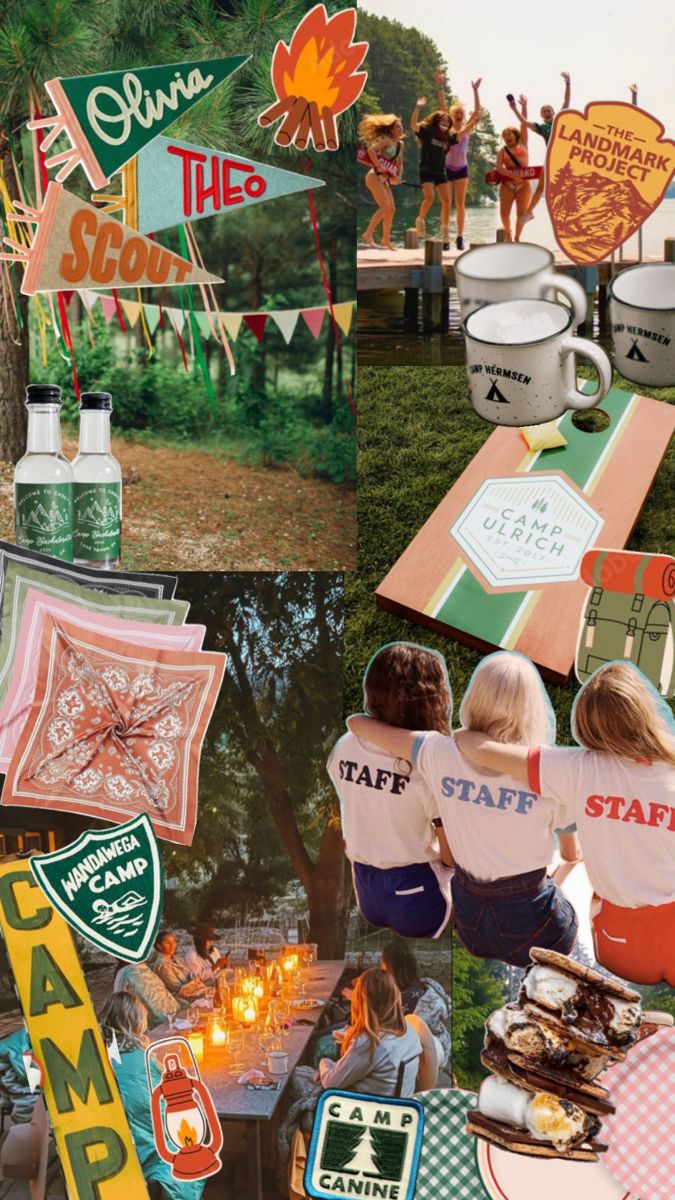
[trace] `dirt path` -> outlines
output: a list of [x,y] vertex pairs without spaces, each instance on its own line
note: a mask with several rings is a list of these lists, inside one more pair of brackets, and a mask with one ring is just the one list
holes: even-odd
[[[356,493],[317,479],[304,479],[291,470],[253,468],[198,450],[149,446],[129,439],[113,440],[113,452],[123,466],[123,567],[135,570],[351,570],[356,566]],[[14,540],[12,468],[7,464],[0,464],[0,537]],[[64,453],[71,460],[77,451],[76,442],[64,440]]]

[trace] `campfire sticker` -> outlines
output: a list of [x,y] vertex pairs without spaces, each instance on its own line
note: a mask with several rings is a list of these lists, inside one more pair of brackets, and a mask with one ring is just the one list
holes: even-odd
[[191,1047],[183,1037],[164,1039],[149,1046],[146,1051],[146,1066],[151,1099],[151,1113],[154,1137],[158,1155],[171,1166],[173,1178],[185,1181],[203,1179],[218,1172],[222,1166],[219,1155],[223,1142],[223,1134],[218,1115],[208,1090],[202,1081]]
[[675,171],[675,142],[664,138],[664,127],[659,121],[637,106],[618,102],[597,102],[588,105],[583,113],[573,110],[560,111],[556,116],[548,149],[546,175],[546,197],[556,239],[562,251],[578,264],[598,263],[634,234],[660,203]]
[[295,30],[289,47],[282,40],[276,44],[270,73],[278,100],[258,116],[258,124],[265,127],[281,120],[274,139],[277,145],[286,147],[294,143],[298,149],[305,149],[312,141],[317,151],[337,150],[339,143],[336,117],[354,104],[365,86],[367,72],[357,70],[368,51],[368,43],[352,42],[356,25],[356,8],[344,9],[329,19],[324,4],[318,4],[306,15]]
[[345,1195],[377,1196],[387,1200],[412,1200],[422,1140],[424,1119],[421,1105],[416,1100],[382,1099],[327,1089],[320,1097],[313,1127],[304,1184],[309,1195],[322,1200]]

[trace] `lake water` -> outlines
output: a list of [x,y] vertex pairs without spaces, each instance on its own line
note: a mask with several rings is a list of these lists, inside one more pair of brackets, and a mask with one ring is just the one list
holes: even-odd
[[[451,290],[450,327],[448,334],[425,336],[404,329],[402,295],[394,292],[361,293],[359,297],[358,320],[358,353],[361,364],[390,365],[394,361],[410,365],[462,364],[464,360],[456,294]],[[665,237],[675,237],[675,199],[665,199],[643,226],[643,256],[662,258]],[[472,242],[494,242],[500,222],[497,204],[467,210],[465,245],[468,249]],[[419,193],[407,188],[396,191],[397,210],[393,232],[394,244],[403,246],[405,230],[413,225],[419,202]],[[535,219],[526,226],[526,239],[556,250],[556,245],[546,206],[543,198],[535,211]],[[437,202],[427,218],[427,229],[432,237],[439,234],[439,207]],[[359,231],[364,229],[372,213],[372,206],[359,202]],[[624,254],[627,259],[638,258],[638,239],[636,235],[626,243]],[[455,229],[453,220],[451,231],[453,243]],[[602,340],[596,325],[595,334]]]

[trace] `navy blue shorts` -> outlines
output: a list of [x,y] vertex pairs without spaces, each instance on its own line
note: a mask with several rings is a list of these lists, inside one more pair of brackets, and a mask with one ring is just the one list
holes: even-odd
[[468,165],[456,169],[450,168],[446,168],[446,177],[448,182],[453,182],[468,178]]
[[398,868],[382,869],[355,862],[353,866],[354,883],[359,908],[366,921],[375,926],[389,928],[405,937],[432,939],[440,935],[448,920],[450,909],[449,896],[444,892],[437,874],[429,863],[412,864]]
[[490,882],[478,881],[457,866],[452,881],[453,916],[457,935],[463,946],[475,957],[500,960],[518,967],[530,966],[529,950],[534,946],[569,953],[575,944],[578,930],[578,920],[575,910],[543,869]]

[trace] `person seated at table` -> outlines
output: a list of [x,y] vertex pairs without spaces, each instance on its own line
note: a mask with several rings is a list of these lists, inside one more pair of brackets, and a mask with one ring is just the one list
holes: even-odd
[[414,954],[406,943],[392,941],[384,946],[381,956],[382,967],[392,974],[401,992],[404,1014],[421,1018],[440,1045],[439,1056],[439,1067],[444,1067],[449,1061],[451,1050],[450,1022],[452,1009],[450,997],[439,982],[429,977],[421,977]]
[[10,1115],[13,1124],[25,1124],[31,1120],[34,1106],[42,1090],[38,1088],[31,1094],[22,1055],[31,1049],[28,1035],[24,1026],[0,1040],[0,1104],[6,1115]]
[[216,932],[208,923],[200,923],[195,926],[193,933],[194,946],[187,951],[184,957],[185,964],[194,978],[205,984],[214,984],[223,969],[228,967],[230,959],[230,952],[221,955],[215,944]]
[[155,955],[149,960],[152,968],[171,994],[185,1000],[192,1001],[205,995],[205,988],[200,979],[194,977],[184,958],[176,953],[177,943],[173,934],[167,930],[161,930],[154,941]]
[[[145,1060],[145,1049],[148,1044],[146,1011],[138,996],[124,990],[115,993],[108,1001],[100,1017],[101,1028],[106,1043],[110,1045],[114,1031],[120,1056],[111,1061],[145,1180],[150,1184],[149,1196],[165,1197],[169,1200],[199,1200],[204,1191],[205,1181],[188,1181],[174,1179],[170,1166],[159,1157],[155,1144],[150,1107],[151,1103]],[[159,1068],[152,1064],[153,1081],[159,1081]]]
[[142,1003],[146,1011],[148,1026],[152,1028],[176,1016],[179,1011],[186,1008],[188,1002],[179,1000],[169,992],[160,978],[150,966],[148,961],[134,964],[129,964],[120,959],[120,966],[115,977],[113,988],[114,993],[128,991],[134,994]]

